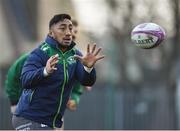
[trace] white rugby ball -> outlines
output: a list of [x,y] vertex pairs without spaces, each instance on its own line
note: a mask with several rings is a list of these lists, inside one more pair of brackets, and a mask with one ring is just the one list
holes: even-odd
[[148,49],[156,47],[164,40],[166,34],[165,33],[164,29],[160,26],[154,23],[143,23],[138,25],[132,30],[131,35],[131,39],[134,44],[139,47],[144,49]]

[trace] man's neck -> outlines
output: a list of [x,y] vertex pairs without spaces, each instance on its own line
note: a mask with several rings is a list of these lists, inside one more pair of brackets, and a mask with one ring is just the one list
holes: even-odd
[[63,53],[67,51],[68,47],[64,47],[60,45],[58,45],[58,47]]
[[60,49],[64,54],[67,50],[67,48],[62,48]]

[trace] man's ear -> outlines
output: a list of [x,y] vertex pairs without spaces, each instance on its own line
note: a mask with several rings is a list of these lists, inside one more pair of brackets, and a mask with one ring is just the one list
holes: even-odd
[[53,33],[50,29],[48,35],[52,37],[53,35]]

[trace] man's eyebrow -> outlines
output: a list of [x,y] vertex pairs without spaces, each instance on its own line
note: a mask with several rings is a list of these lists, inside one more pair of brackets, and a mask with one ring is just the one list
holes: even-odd
[[[67,26],[67,25],[68,24],[61,24],[58,26]],[[70,24],[68,26],[72,26],[74,25]]]
[[66,26],[66,24],[61,24],[58,26]]

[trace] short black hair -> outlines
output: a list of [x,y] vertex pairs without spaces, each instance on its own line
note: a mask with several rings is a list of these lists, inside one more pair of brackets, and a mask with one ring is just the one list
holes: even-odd
[[50,20],[49,24],[49,28],[50,30],[51,26],[59,22],[60,21],[64,21],[62,20],[67,19],[71,20],[71,16],[68,14],[56,14],[56,16],[55,14],[51,20]]

